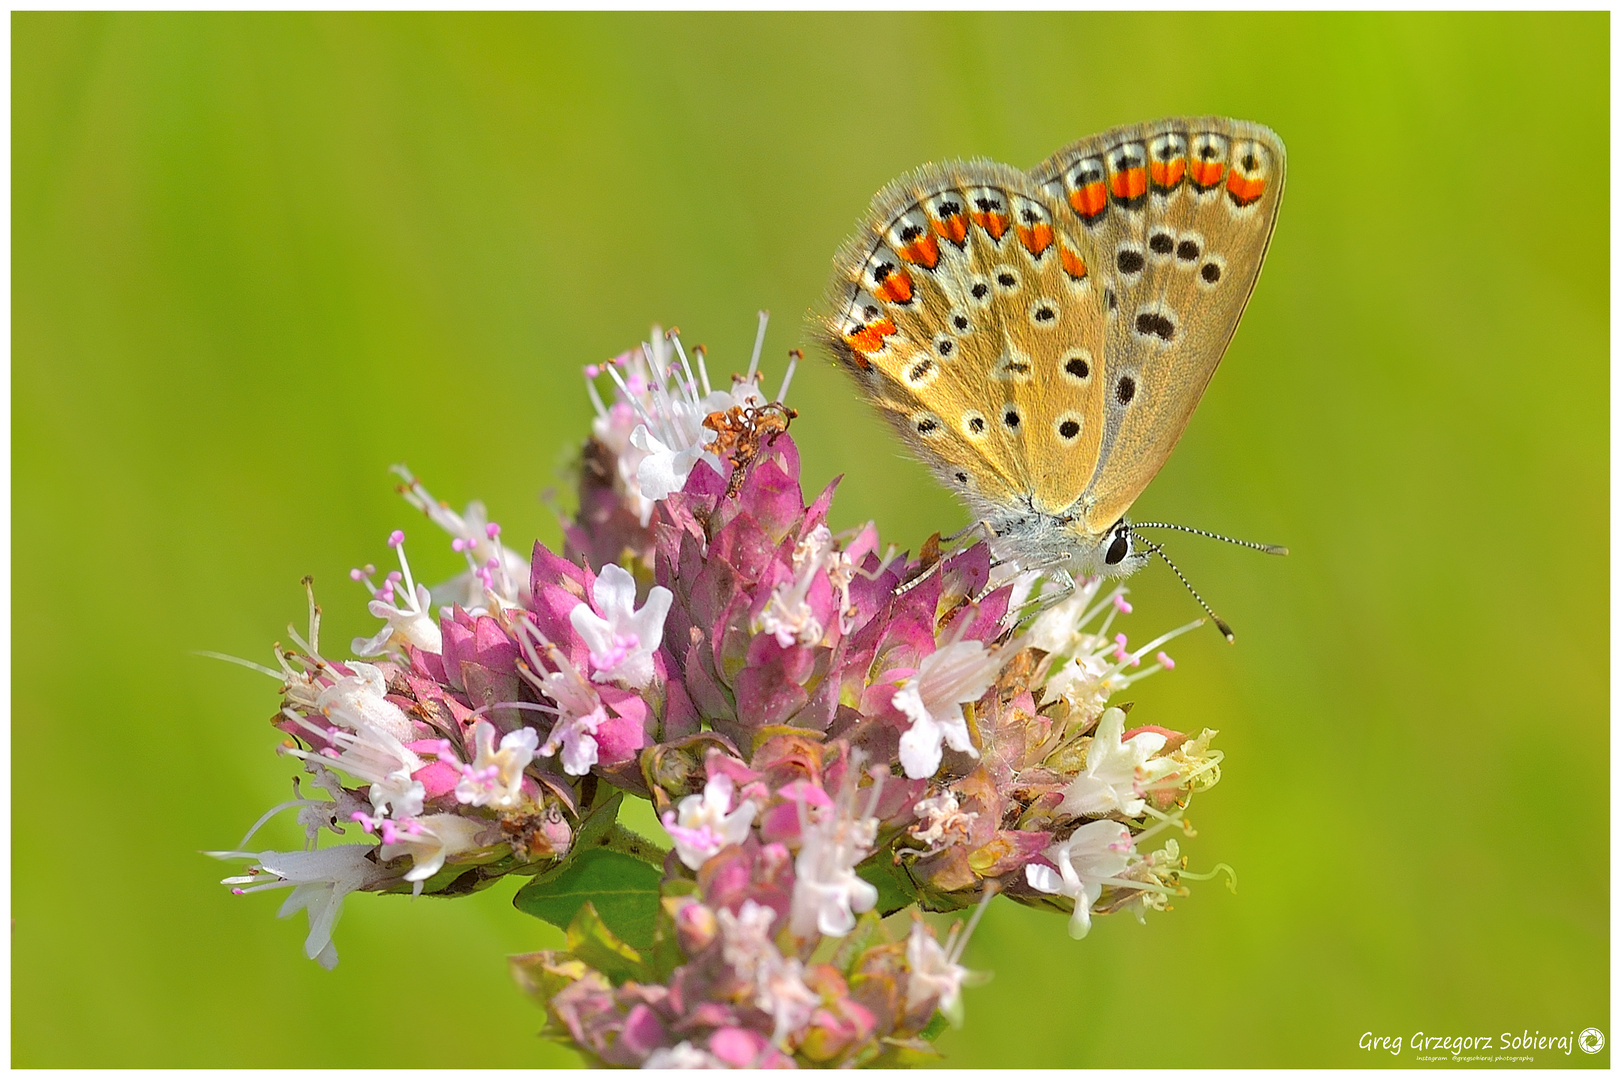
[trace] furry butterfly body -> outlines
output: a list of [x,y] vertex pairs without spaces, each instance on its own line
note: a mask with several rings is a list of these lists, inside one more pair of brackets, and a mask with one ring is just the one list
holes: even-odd
[[989,528],[1001,555],[1029,564],[1062,565],[1073,574],[1125,575],[1143,565],[1149,554],[1136,546],[1125,513],[1168,457],[1227,347],[1258,277],[1281,202],[1285,161],[1283,144],[1269,128],[1208,116],[1121,127],[1070,145],[1028,172],[983,160],[926,165],[880,190],[858,232],[841,248],[819,329],[828,348],[907,443]]

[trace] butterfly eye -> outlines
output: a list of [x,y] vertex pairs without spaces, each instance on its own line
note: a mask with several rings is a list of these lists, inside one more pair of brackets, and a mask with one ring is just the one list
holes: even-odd
[[1128,531],[1120,530],[1116,534],[1104,557],[1104,562],[1111,566],[1119,564],[1130,554],[1131,546]]

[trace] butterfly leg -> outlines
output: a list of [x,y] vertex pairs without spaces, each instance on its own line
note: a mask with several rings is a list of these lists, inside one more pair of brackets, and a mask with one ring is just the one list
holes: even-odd
[[[926,542],[920,552],[920,556],[927,565],[917,576],[896,588],[896,595],[902,595],[926,581],[929,577],[938,572],[952,555],[941,555],[940,548],[943,544],[954,544],[978,530],[984,530],[984,538],[987,542],[993,540],[995,536],[988,522],[978,521],[947,537],[941,537],[937,533]],[[996,564],[993,556],[992,567]]]

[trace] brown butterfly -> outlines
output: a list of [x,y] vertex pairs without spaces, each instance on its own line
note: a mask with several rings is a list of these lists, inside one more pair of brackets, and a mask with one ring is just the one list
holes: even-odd
[[998,555],[1026,566],[1061,566],[1073,575],[1125,575],[1141,567],[1156,547],[1135,536],[1124,514],[1170,455],[1218,364],[1255,286],[1278,214],[1285,178],[1285,147],[1272,131],[1255,123],[1196,116],[1121,127],[1068,146],[1027,173],[983,159],[925,165],[880,190],[859,230],[840,250],[820,330],[829,348],[905,440],[990,530]]

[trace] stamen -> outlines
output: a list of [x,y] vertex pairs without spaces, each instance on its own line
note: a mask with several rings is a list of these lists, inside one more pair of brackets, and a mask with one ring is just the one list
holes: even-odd
[[204,650],[194,650],[193,655],[224,661],[248,668],[270,676],[279,680],[283,678],[284,673],[255,662],[221,653]]
[[608,418],[608,410],[596,387],[592,377],[587,378],[587,391],[592,404],[599,418],[604,419]]
[[681,367],[685,374],[685,380],[681,386],[689,403],[696,406],[699,401],[697,390],[697,380],[680,341],[678,328],[672,327],[667,336],[673,345],[680,360]]
[[953,928],[947,947],[947,959],[952,963],[958,963],[973,933],[988,907],[991,900],[1000,890],[1000,884],[993,879],[985,882],[981,899],[966,926],[962,928],[959,936],[957,927]]
[[779,391],[775,400],[779,402],[785,401],[798,363],[803,355],[799,350],[789,350],[789,361]]
[[1227,863],[1218,863],[1208,873],[1198,873],[1182,869],[1177,870],[1178,878],[1201,881],[1209,880],[1220,874],[1225,874],[1228,879],[1228,889],[1236,895],[1236,870]]
[[[244,850],[258,830],[271,820],[275,816],[285,810],[293,807],[323,802],[327,800],[320,800],[297,798],[292,800],[278,804],[265,812],[249,829],[238,846],[238,850]],[[336,806],[336,802],[329,804]]]
[[657,428],[656,422],[648,413],[641,403],[639,395],[633,393],[615,367],[609,367],[608,373],[620,390],[624,399],[630,403],[644,423],[653,431]]
[[754,380],[763,346],[763,342],[769,317],[769,312],[762,309],[758,314],[758,328],[749,366],[745,378],[746,383]]
[[707,371],[706,360],[706,348],[702,345],[697,345],[694,351],[696,357],[703,395],[707,398],[712,392],[709,375]]

